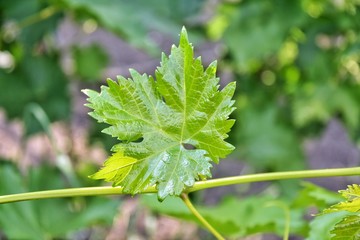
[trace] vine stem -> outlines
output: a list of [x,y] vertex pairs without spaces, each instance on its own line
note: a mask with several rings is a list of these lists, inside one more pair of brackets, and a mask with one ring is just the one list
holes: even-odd
[[[124,188],[120,187],[104,186],[106,187],[93,187],[77,188],[73,188],[54,190],[31,192],[15,194],[0,196],[0,204],[7,203],[23,201],[32,200],[44,199],[51,198],[72,197],[87,196],[114,195],[124,194],[122,189]],[[157,193],[157,189],[154,187],[150,187],[145,190],[141,193]]]
[[[230,177],[221,178],[197,182],[190,188],[186,189],[185,193],[188,193],[209,188],[238,184],[266,181],[303,178],[337,177],[342,176],[349,176],[360,175],[360,167],[354,167],[352,168],[339,168],[315,170],[291,171],[282,172],[266,173],[254,174]],[[107,186],[105,187],[71,188],[67,189],[40,191],[0,196],[0,204],[22,201],[50,198],[52,198],[86,196],[111,195],[116,195],[123,194],[123,188]],[[155,186],[151,186],[140,193],[156,193],[157,191]]]
[[50,6],[43,9],[35,14],[28,17],[19,22],[18,25],[19,28],[23,28],[28,27],[28,26],[44,20],[52,16],[58,12],[60,10],[56,7],[54,6]]
[[225,238],[209,223],[197,210],[193,205],[190,200],[187,193],[182,193],[180,197],[182,197],[181,198],[185,204],[196,218],[203,224],[206,229],[210,232],[219,240],[225,240]]
[[195,183],[193,187],[187,189],[187,192],[191,192],[205,189],[223,186],[239,184],[247,183],[268,181],[293,179],[310,178],[336,177],[347,176],[360,176],[360,167],[353,167],[351,168],[338,168],[326,169],[312,170],[290,171],[278,172],[253,174],[238,176],[221,178],[204,181],[200,181]]
[[285,221],[284,226],[283,240],[287,240],[289,239],[290,229],[290,223],[291,219],[289,207],[282,202],[278,201],[272,201],[267,204],[267,207],[277,207],[283,210],[284,214]]

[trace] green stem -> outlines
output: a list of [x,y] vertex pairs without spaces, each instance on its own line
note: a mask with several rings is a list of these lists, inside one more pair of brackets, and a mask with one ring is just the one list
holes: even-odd
[[60,10],[56,7],[54,6],[50,6],[43,9],[35,14],[28,17],[18,22],[18,26],[19,28],[23,28],[28,27],[28,26],[44,20],[52,16],[58,12]]
[[221,236],[221,234],[202,216],[196,209],[191,202],[188,196],[189,195],[185,193],[181,193],[181,198],[185,204],[196,218],[203,224],[205,228],[211,232],[218,240],[225,240],[225,238]]
[[287,240],[289,239],[290,229],[290,224],[291,220],[290,211],[288,206],[282,202],[278,201],[272,201],[267,204],[267,207],[276,207],[281,208],[284,212],[285,217],[284,215],[285,220],[284,227],[283,240]]
[[[96,187],[78,188],[74,188],[55,190],[40,191],[34,192],[23,193],[8,195],[0,196],[0,204],[5,203],[17,202],[21,201],[32,200],[44,199],[53,198],[70,197],[89,196],[112,195],[118,195],[123,194],[123,187],[117,187],[108,186],[104,187]],[[141,193],[156,193],[157,191],[155,187],[150,187],[145,190]]]
[[285,224],[284,231],[283,240],[287,240],[289,239],[290,231],[290,220],[291,222],[290,212],[289,208],[287,206],[283,206],[285,217]]
[[187,192],[191,192],[205,189],[217,187],[224,186],[247,183],[268,181],[279,180],[292,179],[311,178],[334,177],[347,176],[351,176],[360,175],[360,167],[355,167],[351,168],[336,168],[328,169],[312,170],[292,171],[280,172],[266,173],[254,174],[238,176],[222,178],[196,182],[193,187],[187,189]]
[[[186,193],[192,192],[209,188],[238,184],[266,181],[290,179],[305,178],[334,177],[360,175],[360,167],[356,167],[352,168],[344,168],[330,169],[314,170],[292,171],[282,172],[266,173],[254,174],[222,178],[196,182],[193,187],[187,188]],[[66,197],[86,196],[109,195],[113,195],[124,194],[121,187],[91,187],[87,188],[73,188],[67,189],[32,192],[0,196],[0,204],[20,201],[40,199]],[[155,193],[157,192],[156,188],[153,185],[140,193]]]

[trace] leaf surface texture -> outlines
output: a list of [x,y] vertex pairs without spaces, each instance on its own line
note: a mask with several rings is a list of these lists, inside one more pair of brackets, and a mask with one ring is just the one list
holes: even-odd
[[[232,97],[235,89],[235,83],[231,83],[219,90],[219,80],[216,76],[216,61],[204,69],[200,58],[194,58],[192,45],[188,41],[186,30],[182,29],[179,46],[172,46],[171,53],[168,57],[163,53],[161,64],[155,72],[155,77],[140,74],[134,70],[130,70],[131,78],[127,79],[120,76],[117,81],[107,80],[108,86],[102,86],[100,93],[92,90],[85,90],[89,102],[88,106],[94,110],[90,115],[99,121],[111,125],[102,131],[122,141],[113,147],[113,151],[122,153],[115,158],[116,154],[107,161],[103,169],[92,177],[97,179],[101,178],[113,182],[115,186],[123,186],[126,193],[137,194],[152,185],[157,185],[159,199],[163,200],[167,195],[179,195],[186,187],[190,187],[201,177],[211,177],[210,169],[212,162],[218,163],[220,158],[224,157],[235,148],[224,140],[235,121],[228,119],[230,113],[234,110]],[[121,170],[114,174],[119,166]]]
[[320,215],[329,214],[340,212],[347,212],[347,215],[344,216],[341,221],[337,222],[333,228],[330,233],[334,235],[330,238],[335,240],[356,239],[360,239],[360,217],[359,213],[360,209],[360,185],[354,184],[348,186],[347,190],[340,190],[339,192],[346,200],[333,205],[329,208],[324,210]]

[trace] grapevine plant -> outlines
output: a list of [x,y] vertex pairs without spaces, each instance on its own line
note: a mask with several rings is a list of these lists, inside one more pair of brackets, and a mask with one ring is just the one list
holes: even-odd
[[[63,189],[0,196],[0,204],[35,199],[98,195],[155,193],[161,202],[169,196],[176,196],[182,199],[185,204],[199,221],[218,239],[225,239],[195,208],[188,197],[189,193],[204,189],[236,184],[285,179],[342,176],[359,175],[360,167],[348,168],[278,172],[228,177],[209,180],[213,163],[217,164],[221,158],[225,158],[235,148],[225,140],[235,121],[228,116],[235,110],[232,98],[235,90],[235,81],[219,90],[219,80],[216,76],[216,62],[211,63],[207,68],[203,67],[201,58],[194,58],[193,48],[184,27],[180,35],[180,42],[178,46],[173,46],[169,56],[163,54],[160,65],[156,70],[154,76],[143,75],[134,70],[130,70],[131,78],[118,77],[117,82],[109,79],[106,86],[102,86],[100,92],[88,89],[83,91],[88,97],[88,107],[92,109],[90,115],[98,121],[109,125],[102,131],[118,139],[119,143],[112,148],[113,154],[105,162],[103,168],[89,177],[112,182],[113,186]],[[334,239],[359,239],[360,233],[360,186],[355,184],[340,193],[346,200],[326,209],[320,215],[329,214],[339,211],[348,211],[347,215],[335,225],[331,233]],[[287,239],[288,231],[285,231],[284,239]]]

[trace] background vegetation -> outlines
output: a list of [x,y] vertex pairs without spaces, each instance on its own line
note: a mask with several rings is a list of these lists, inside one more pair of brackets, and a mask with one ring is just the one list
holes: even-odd
[[[140,1],[105,0],[101,1],[75,0],[13,0],[0,2],[0,109],[0,175],[0,194],[68,187],[91,186],[103,183],[89,180],[87,176],[95,171],[109,153],[113,140],[100,133],[100,127],[86,115],[85,96],[79,91],[84,88],[98,89],[107,76],[114,79],[117,74],[128,76],[128,67],[151,74],[159,63],[161,51],[169,52],[171,43],[177,43],[181,26],[186,26],[190,40],[206,64],[217,58],[222,83],[237,81],[235,124],[229,140],[237,148],[233,154],[214,168],[214,177],[261,172],[355,166],[359,165],[360,114],[358,106],[360,99],[360,15],[360,2],[356,0],[336,0],[330,1],[306,0],[291,2],[283,0],[267,1],[172,0]],[[142,196],[138,198],[85,198],[46,200],[0,206],[0,238],[52,239],[56,238],[77,239],[120,239],[135,236],[139,239],[175,239],[205,239],[211,237],[193,224],[179,222],[162,214],[173,216],[196,223],[180,200],[170,198],[161,204],[152,196]],[[238,186],[209,190],[192,196],[205,217],[224,234],[235,239],[253,234],[264,239],[277,239],[289,223],[292,239],[326,239],[333,224],[341,219],[341,213],[325,215],[313,220],[312,214],[339,200],[333,190],[346,189],[346,184],[357,183],[360,178],[335,178],[307,182],[296,180]]]

